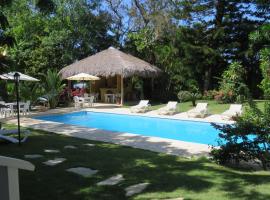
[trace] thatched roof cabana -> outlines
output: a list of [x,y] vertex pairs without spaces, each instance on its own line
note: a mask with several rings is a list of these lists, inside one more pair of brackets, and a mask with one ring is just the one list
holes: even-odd
[[136,75],[143,77],[155,77],[159,75],[161,71],[160,69],[144,61],[129,54],[124,53],[112,47],[98,53],[76,62],[68,66],[63,68],[60,72],[63,79],[75,75],[79,73],[87,73],[96,76],[100,76],[107,77],[112,76],[119,75],[125,78],[130,77]]
[[133,56],[129,54],[124,53],[117,49],[110,47],[110,48],[83,59],[65,67],[59,72],[63,79],[81,73],[85,73],[90,74],[96,76],[104,77],[121,76],[121,103],[122,105],[124,96],[123,89],[124,91],[123,83],[124,85],[123,79],[129,77],[136,75],[142,77],[149,78],[153,78],[158,76],[161,72],[161,70],[155,66],[151,65],[151,64]]

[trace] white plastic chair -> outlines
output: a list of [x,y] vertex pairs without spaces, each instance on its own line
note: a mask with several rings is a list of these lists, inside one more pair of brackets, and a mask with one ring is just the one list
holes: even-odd
[[29,114],[30,110],[30,102],[28,99],[28,102],[27,100],[25,104],[24,102],[24,105],[22,109],[22,111],[24,115]]
[[78,96],[74,96],[73,98],[74,100],[74,104],[75,108],[79,108],[83,106],[84,101],[80,98]]

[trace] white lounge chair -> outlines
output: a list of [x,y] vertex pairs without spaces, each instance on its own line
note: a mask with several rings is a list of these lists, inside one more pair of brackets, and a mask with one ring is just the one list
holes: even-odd
[[34,171],[35,167],[35,166],[30,163],[26,161],[12,158],[8,157],[0,156],[0,172],[1,176],[0,181],[0,199],[3,200],[19,200],[20,198],[19,185],[19,174],[18,170],[21,169],[25,170]]
[[157,110],[158,114],[163,115],[172,115],[176,113],[177,109],[177,103],[179,102],[173,101],[169,101],[166,106],[161,108]]
[[[11,136],[11,135],[18,134],[18,130],[16,129],[9,130],[1,129],[0,130],[0,139],[8,141],[12,143],[19,143],[19,140]],[[30,133],[30,131],[28,130],[21,130],[22,137],[21,142],[25,142],[27,139]]]
[[241,115],[243,111],[242,109],[242,105],[240,104],[231,104],[229,109],[224,112],[221,114],[221,118],[225,120],[229,120],[233,118],[234,117],[239,116]]
[[132,113],[141,113],[145,112],[149,109],[150,103],[149,105],[149,100],[141,100],[138,105],[134,106],[131,107],[130,110]]
[[208,108],[207,110],[208,104],[209,103],[198,103],[195,108],[192,109],[187,112],[188,117],[199,117],[204,118],[208,113]]

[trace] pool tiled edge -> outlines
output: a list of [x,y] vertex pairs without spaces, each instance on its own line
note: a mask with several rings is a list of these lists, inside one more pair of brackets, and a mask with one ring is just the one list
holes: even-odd
[[[90,140],[100,141],[105,142],[128,146],[136,148],[174,155],[183,156],[207,156],[210,151],[210,147],[207,145],[194,143],[175,140],[156,137],[151,137],[134,134],[119,132],[114,132],[102,130],[94,128],[89,128],[77,126],[54,122],[39,120],[25,117],[21,119],[21,125],[24,127],[51,132],[58,134],[79,138]],[[7,121],[16,125],[16,119]]]

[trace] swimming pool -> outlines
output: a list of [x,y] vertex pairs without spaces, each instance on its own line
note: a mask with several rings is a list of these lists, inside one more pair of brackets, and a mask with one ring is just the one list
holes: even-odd
[[84,111],[82,112],[76,112],[72,113],[55,115],[43,116],[35,117],[35,119],[64,123],[64,124],[75,125],[85,127],[96,128],[110,131],[125,132],[137,134],[145,136],[151,136],[184,141],[209,145],[217,146],[218,130],[212,127],[210,123],[202,122],[189,121],[168,119],[157,118],[140,116],[117,114],[94,112],[88,112]]

